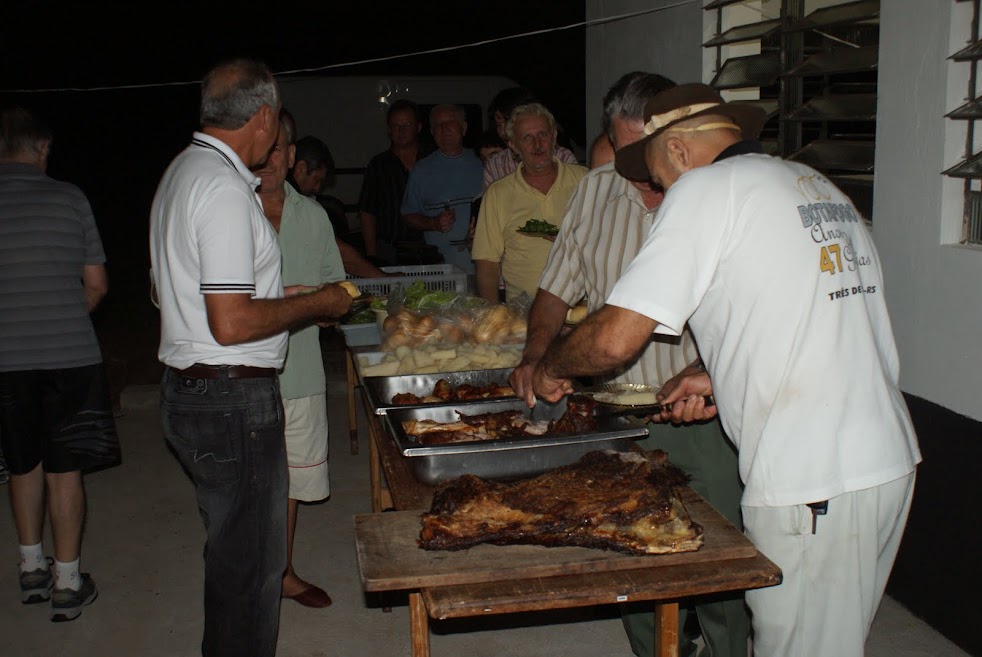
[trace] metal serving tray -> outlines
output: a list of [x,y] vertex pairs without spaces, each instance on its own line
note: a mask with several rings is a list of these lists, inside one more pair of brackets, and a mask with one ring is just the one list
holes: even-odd
[[[434,403],[407,405],[395,405],[390,402],[395,394],[409,393],[422,397],[432,394],[435,384],[441,379],[445,379],[455,388],[461,384],[480,386],[491,384],[507,385],[511,367],[502,369],[474,370],[428,374],[364,377],[363,383],[371,405],[376,415],[385,415],[389,409],[408,409],[432,407],[439,403]],[[488,399],[451,402],[461,407],[489,401]],[[438,402],[443,405],[449,402]]]
[[409,408],[390,408],[384,418],[402,454],[413,460],[414,473],[419,481],[431,485],[468,473],[490,479],[512,479],[536,475],[560,466],[571,464],[588,452],[600,449],[630,451],[633,439],[647,437],[647,428],[623,417],[598,416],[599,428],[594,432],[582,434],[561,434],[533,437],[502,438],[494,440],[444,445],[419,446],[403,429],[402,421],[428,419],[440,422],[453,422],[459,420],[458,409],[468,414],[490,413],[518,409],[524,410],[528,418],[535,420],[557,420],[565,411],[565,399],[556,404],[546,404],[540,400],[534,409],[528,409],[522,399]]

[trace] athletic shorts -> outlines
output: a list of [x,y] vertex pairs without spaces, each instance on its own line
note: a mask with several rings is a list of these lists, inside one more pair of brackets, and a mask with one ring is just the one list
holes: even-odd
[[328,448],[328,427],[326,393],[308,397],[283,400],[286,421],[285,432],[286,447],[289,470],[289,498],[312,503],[329,497]]
[[77,368],[0,372],[0,445],[11,474],[26,475],[42,463],[44,472],[55,473],[96,470],[120,464],[120,450],[104,366],[99,363]]

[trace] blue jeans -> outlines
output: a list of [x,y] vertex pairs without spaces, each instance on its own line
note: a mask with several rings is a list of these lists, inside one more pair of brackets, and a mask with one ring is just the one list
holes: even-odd
[[207,534],[204,552],[205,572],[203,657],[272,657],[276,652],[282,579],[286,566],[286,538],[288,479],[284,437],[284,416],[277,378],[203,379],[183,376],[166,367],[161,384],[161,411],[164,436],[191,477],[195,487],[199,509]]

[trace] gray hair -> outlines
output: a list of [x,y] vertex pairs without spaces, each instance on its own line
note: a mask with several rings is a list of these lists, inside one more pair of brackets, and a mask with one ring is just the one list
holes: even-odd
[[19,155],[26,155],[37,156],[41,154],[46,144],[52,142],[53,134],[49,126],[23,107],[13,107],[0,112],[0,158],[10,158]]
[[258,61],[247,59],[234,59],[218,65],[207,73],[202,83],[202,93],[200,111],[200,127],[210,127],[228,130],[235,130],[244,126],[265,105],[276,111],[280,106],[280,97],[278,85],[272,73],[266,65]]
[[287,108],[283,107],[280,111],[280,122],[286,136],[287,145],[291,145],[295,143],[296,135],[296,125],[295,118]]
[[508,118],[505,129],[508,140],[514,139],[514,127],[518,117],[524,115],[532,115],[545,117],[552,131],[556,131],[557,128],[554,116],[544,105],[536,102],[532,102],[517,106],[511,112]]
[[603,129],[607,134],[612,144],[614,143],[613,120],[617,118],[633,121],[644,121],[648,118],[645,114],[645,106],[651,98],[663,91],[676,86],[673,81],[663,76],[639,71],[635,71],[624,75],[611,86],[603,99]]
[[466,112],[462,106],[454,104],[438,104],[431,109],[429,113],[429,117],[431,124],[434,115],[438,112],[448,110],[452,111],[458,121],[462,124],[466,124]]

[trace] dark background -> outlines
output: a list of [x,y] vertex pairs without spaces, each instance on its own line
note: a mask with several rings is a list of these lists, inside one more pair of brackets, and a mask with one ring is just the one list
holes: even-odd
[[[78,185],[90,199],[106,251],[111,291],[93,317],[113,379],[114,393],[128,383],[155,383],[159,374],[156,352],[159,331],[156,311],[148,300],[148,220],[150,204],[160,176],[172,158],[186,146],[196,126],[200,79],[211,66],[231,56],[253,56],[266,62],[275,73],[430,50],[581,23],[585,17],[583,0],[554,2],[502,0],[476,3],[436,1],[424,3],[401,2],[238,5],[202,3],[158,9],[120,5],[108,11],[89,3],[73,8],[42,2],[11,2],[5,7],[4,54],[0,70],[0,104],[22,104],[50,122],[55,134],[48,174]],[[584,30],[582,26],[450,51],[318,71],[323,75],[421,74],[502,75],[530,88],[554,113],[570,138],[584,145]]]

